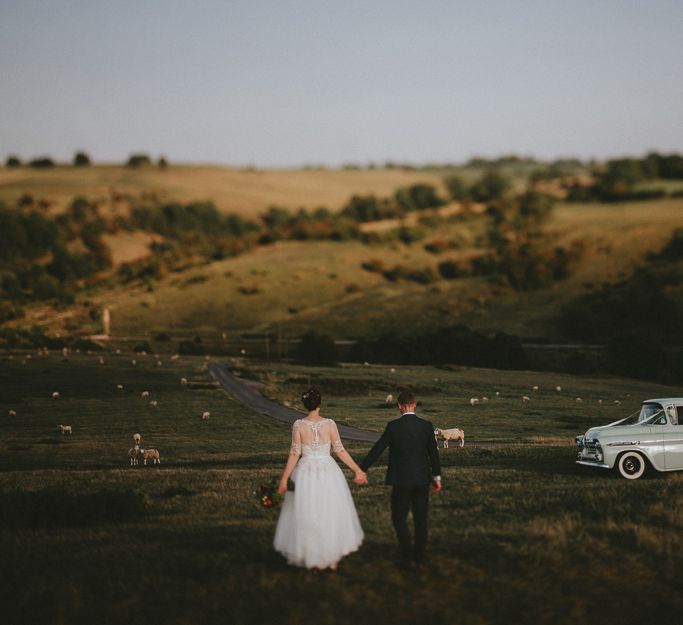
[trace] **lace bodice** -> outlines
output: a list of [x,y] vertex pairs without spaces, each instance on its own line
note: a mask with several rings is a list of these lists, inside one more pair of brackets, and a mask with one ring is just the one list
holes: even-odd
[[290,454],[298,456],[328,456],[331,450],[338,454],[344,450],[336,424],[333,420],[324,418],[315,421],[304,418],[294,422],[292,430],[292,441]]

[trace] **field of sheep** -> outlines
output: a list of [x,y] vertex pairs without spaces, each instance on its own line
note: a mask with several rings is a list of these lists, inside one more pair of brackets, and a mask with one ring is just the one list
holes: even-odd
[[[162,624],[350,623],[573,623],[596,619],[601,623],[636,623],[671,617],[683,610],[680,571],[683,566],[683,474],[655,475],[634,483],[575,465],[571,439],[589,426],[614,420],[635,410],[643,398],[679,393],[676,389],[633,380],[462,368],[351,366],[311,368],[282,363],[234,361],[235,370],[270,397],[295,405],[298,392],[310,382],[322,389],[324,415],[350,425],[379,430],[395,415],[385,396],[405,386],[418,392],[420,413],[439,427],[463,427],[467,445],[441,450],[445,492],[432,498],[429,569],[418,577],[398,569],[382,465],[371,470],[369,487],[351,486],[366,536],[360,551],[344,559],[335,574],[292,569],[270,548],[278,510],[261,507],[253,491],[279,473],[289,446],[289,428],[242,406],[212,382],[205,358],[137,355],[123,348],[120,353],[7,352],[0,354],[0,600],[3,624],[152,622]],[[141,433],[141,449],[158,449],[161,464],[129,465],[134,433]],[[355,458],[367,452],[367,444],[347,443]],[[475,441],[499,441],[499,446],[476,446]],[[71,433],[60,433],[60,426],[71,426]]]

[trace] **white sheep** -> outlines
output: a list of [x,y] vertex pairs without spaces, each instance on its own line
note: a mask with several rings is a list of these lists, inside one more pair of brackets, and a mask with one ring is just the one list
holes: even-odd
[[154,449],[139,449],[143,457],[143,465],[147,465],[147,459],[150,458],[153,460],[153,464],[160,464],[160,455],[158,450]]
[[392,394],[388,394],[385,399],[385,403],[392,403],[393,401],[393,396]]
[[137,362],[134,358],[132,361],[131,359],[131,363],[134,367],[137,363]]
[[453,428],[444,430],[439,428],[435,428],[434,433],[436,440],[439,435],[444,439],[444,448],[447,449],[448,447],[449,440],[460,440],[460,447],[464,447],[464,440],[465,438],[463,430],[458,428]]
[[100,356],[98,360],[99,364],[103,365],[104,363],[104,359],[105,358],[101,357]]
[[149,397],[149,391],[144,391],[141,393],[141,397],[144,398]]
[[366,366],[370,366],[370,363],[366,361],[364,361],[363,366],[368,367]]
[[162,366],[162,362],[161,361],[157,361],[157,366]]
[[60,393],[58,391],[54,391],[52,394],[52,398],[58,398],[60,397]]
[[116,386],[117,390],[122,391],[124,388],[125,387],[121,384],[117,384]]
[[208,420],[210,417],[210,412],[206,411],[204,411],[201,418],[203,419],[201,420]]
[[532,390],[537,391],[539,390],[539,386],[538,385],[534,385],[532,388]]
[[527,402],[530,401],[530,397],[525,395],[525,396],[522,397],[523,402]]
[[139,446],[141,441],[141,435],[138,433],[134,433],[133,436],[134,444],[137,446]]
[[575,400],[577,403],[581,403],[583,402],[583,398],[581,397],[576,397]]
[[621,404],[620,400],[614,400],[614,404],[618,405]]
[[561,392],[562,391],[562,387],[558,385],[557,387],[556,385],[556,390],[557,392]]
[[8,412],[8,416],[11,417],[16,417],[17,415],[16,411],[12,409],[11,408]]
[[396,369],[395,368],[391,368],[390,371],[391,373],[395,373],[396,371]]
[[488,397],[484,396],[481,398],[481,402],[483,403],[487,403],[489,401]]
[[599,398],[598,402],[601,406],[603,403],[603,401],[604,400],[600,399]]
[[59,425],[61,435],[62,434],[67,434],[71,435],[72,433],[72,426],[68,425],[63,425]]
[[500,392],[498,391],[495,392],[496,397],[499,397],[500,396]]
[[154,408],[157,407],[158,403],[158,401],[156,400],[153,400],[149,401],[149,406]]
[[138,463],[138,458],[137,460],[139,449],[140,451],[139,445],[136,444],[135,446],[129,449],[130,466],[136,466]]
[[187,378],[183,377],[180,380],[181,385],[183,386],[187,386],[188,382]]
[[175,361],[176,360],[179,358],[179,354],[174,354],[171,356],[171,360]]
[[479,400],[480,399],[472,397],[474,398],[470,398],[469,402],[472,406],[479,403]]

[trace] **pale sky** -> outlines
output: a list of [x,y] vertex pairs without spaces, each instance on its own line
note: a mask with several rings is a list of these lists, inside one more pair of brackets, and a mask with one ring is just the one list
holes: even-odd
[[583,158],[641,154],[649,150],[683,151],[683,2],[676,0],[355,1],[237,0],[0,0],[0,159],[14,153],[25,159],[45,154],[68,161],[76,150],[85,149],[95,161],[122,161],[137,150],[174,161],[271,166],[381,162],[460,162],[476,155],[491,156],[512,153],[548,158],[575,156]]

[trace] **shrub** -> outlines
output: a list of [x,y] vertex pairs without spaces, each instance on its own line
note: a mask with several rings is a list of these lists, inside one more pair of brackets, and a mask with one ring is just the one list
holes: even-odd
[[180,342],[178,346],[177,353],[181,355],[205,355],[205,350],[204,346],[200,343],[185,340]]
[[502,199],[511,186],[509,179],[496,169],[488,172],[472,186],[470,192],[472,199],[482,202],[485,202]]
[[101,345],[95,342],[88,339],[83,338],[79,338],[72,343],[71,348],[74,349],[78,349],[83,352],[92,351],[105,351],[105,348]]
[[438,264],[438,270],[440,275],[444,278],[450,280],[459,278],[467,275],[467,271],[456,261],[452,260],[447,260]]
[[450,175],[443,181],[450,195],[453,200],[460,201],[469,198],[469,190],[463,179],[459,176],[455,175]]
[[336,365],[338,361],[338,353],[334,341],[330,336],[313,331],[309,331],[303,336],[299,345],[296,351],[296,358],[305,365],[318,365],[327,366]]
[[20,158],[15,155],[11,155],[7,157],[6,162],[6,167],[10,168],[13,167],[18,167],[22,165]]
[[171,340],[171,336],[167,333],[165,332],[156,333],[153,337],[154,340],[160,342],[167,342]]
[[136,344],[133,348],[133,352],[137,354],[145,352],[146,353],[151,353],[152,351],[151,345],[150,345],[148,341],[143,341],[143,342]]
[[418,183],[409,187],[403,187],[398,189],[395,193],[395,200],[399,207],[407,211],[421,210],[440,207],[446,203],[438,194],[436,188],[432,185],[422,183]]
[[384,271],[384,261],[380,259],[371,259],[362,263],[361,267],[367,271],[371,272],[380,273]]

